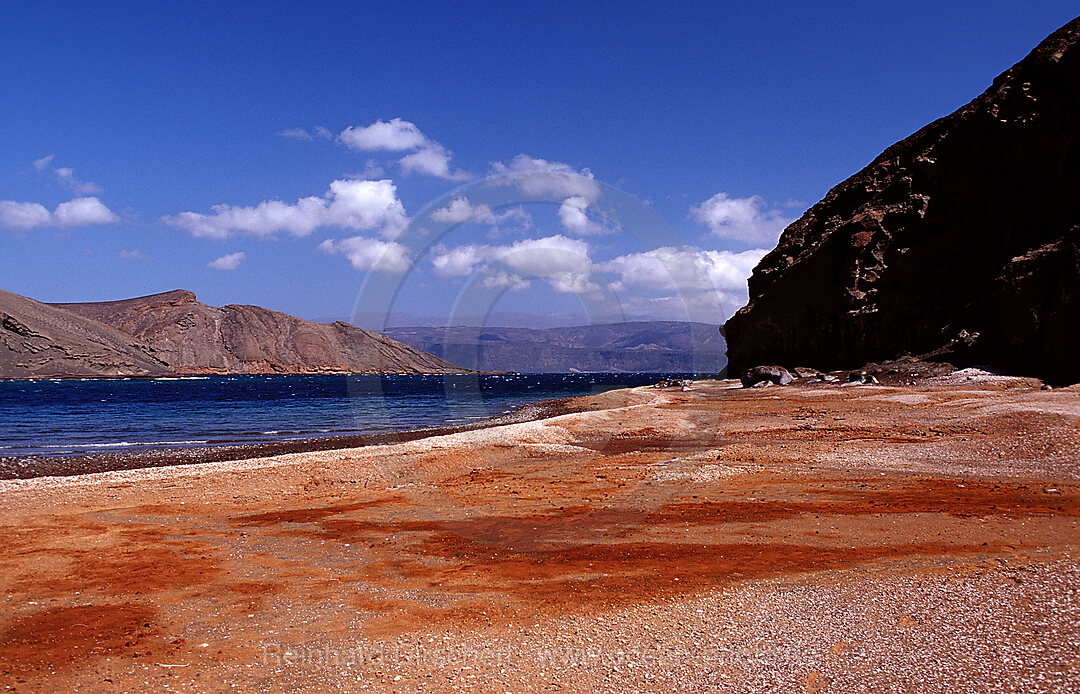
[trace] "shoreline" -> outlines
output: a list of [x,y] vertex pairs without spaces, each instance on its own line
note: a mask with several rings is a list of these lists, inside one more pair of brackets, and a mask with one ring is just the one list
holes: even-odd
[[949,673],[951,691],[982,691],[991,676],[1021,689],[1075,690],[1078,677],[1071,643],[1080,621],[1080,429],[1080,387],[1044,391],[1035,382],[960,373],[915,386],[811,384],[748,390],[734,381],[696,381],[689,389],[637,387],[544,403],[550,417],[360,448],[0,483],[0,579],[8,589],[0,626],[0,684],[24,691],[246,691],[256,689],[351,691],[550,691],[552,682],[598,691],[750,690],[765,677],[779,690],[809,679],[838,691],[859,690],[872,666],[886,690]]
[[541,420],[578,411],[571,403],[588,395],[549,399],[517,406],[505,413],[472,422],[454,425],[369,434],[305,438],[265,442],[185,447],[165,447],[146,450],[59,456],[0,456],[0,481],[49,477],[66,477],[105,472],[216,463],[293,454],[341,450],[408,442],[431,437],[490,428],[510,424]]

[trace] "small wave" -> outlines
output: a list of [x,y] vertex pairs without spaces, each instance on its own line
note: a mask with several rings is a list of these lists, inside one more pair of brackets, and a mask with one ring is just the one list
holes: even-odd
[[79,448],[83,449],[98,448],[112,448],[142,446],[174,446],[208,444],[210,440],[194,440],[157,441],[135,442],[123,441],[119,442],[97,443],[75,443],[63,445],[55,445],[43,444],[36,447],[46,449],[64,449]]

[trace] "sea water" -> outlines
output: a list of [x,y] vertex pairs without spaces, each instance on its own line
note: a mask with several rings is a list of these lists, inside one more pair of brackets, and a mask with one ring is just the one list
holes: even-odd
[[402,375],[368,376],[321,375],[217,376],[145,379],[69,379],[0,381],[0,456],[63,456],[176,447],[210,446],[377,433],[466,424],[505,413],[517,407],[547,399],[595,393],[616,388],[649,384],[689,374],[625,373],[613,374]]

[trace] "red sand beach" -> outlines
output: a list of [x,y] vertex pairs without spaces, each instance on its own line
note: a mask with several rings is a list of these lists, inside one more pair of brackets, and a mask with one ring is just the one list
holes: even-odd
[[0,685],[19,691],[515,691],[1067,691],[1080,685],[1080,388],[1040,390],[1037,383],[963,371],[909,387],[817,385],[742,390],[733,382],[698,382],[689,390],[641,387],[574,400],[562,416],[379,446],[194,465],[0,482],[0,600]]

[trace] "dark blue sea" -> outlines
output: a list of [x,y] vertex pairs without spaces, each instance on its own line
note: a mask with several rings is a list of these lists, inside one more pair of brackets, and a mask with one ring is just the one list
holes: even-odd
[[467,424],[503,414],[517,407],[542,400],[594,393],[621,387],[644,385],[689,374],[626,373],[622,374],[527,374],[444,376],[422,375],[362,376],[323,375],[233,376],[115,380],[40,380],[0,381],[0,456],[64,456],[170,448],[214,446],[380,433]]

